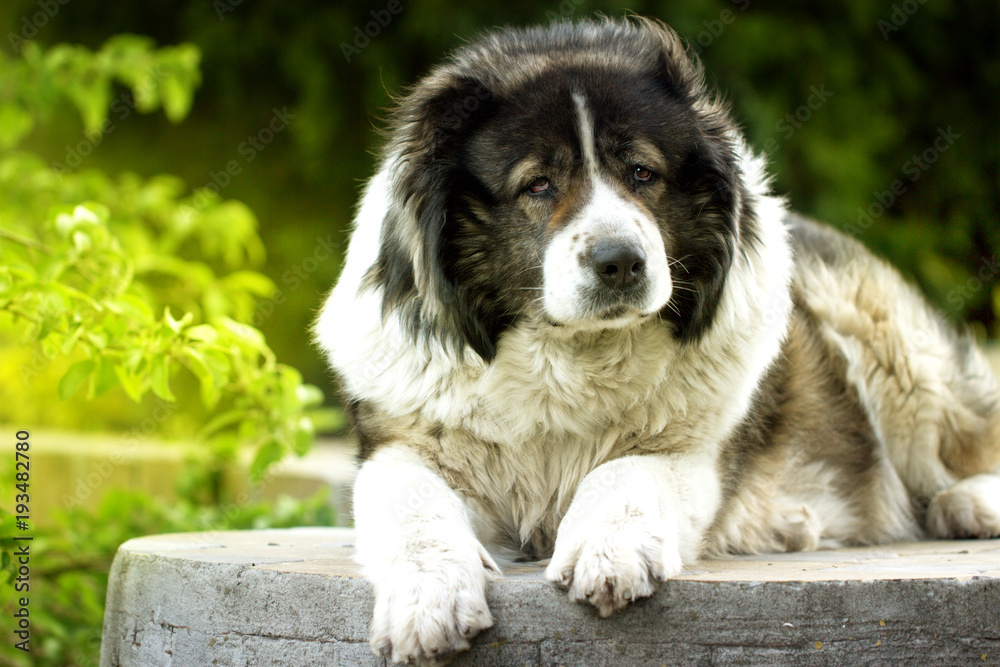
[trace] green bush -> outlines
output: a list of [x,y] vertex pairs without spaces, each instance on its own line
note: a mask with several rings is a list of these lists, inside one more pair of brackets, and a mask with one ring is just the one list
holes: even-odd
[[[94,425],[123,427],[153,400],[170,403],[185,419],[174,420],[174,434],[204,442],[209,460],[181,481],[182,501],[168,504],[140,491],[110,491],[95,513],[71,507],[39,526],[32,522],[30,610],[33,636],[30,656],[4,641],[0,656],[12,665],[96,665],[108,571],[116,548],[127,539],[148,533],[334,523],[323,496],[305,502],[231,503],[212,475],[247,447],[254,453],[250,476],[261,480],[269,465],[289,453],[303,454],[312,443],[317,424],[337,424],[340,414],[320,407],[324,396],[295,369],[279,362],[259,330],[250,325],[256,302],[272,294],[274,283],[252,267],[262,264],[265,253],[254,214],[244,205],[200,191],[190,195],[181,179],[170,176],[113,175],[67,163],[49,163],[21,146],[37,124],[53,119],[62,103],[74,106],[84,121],[81,147],[98,144],[113,128],[113,114],[162,110],[173,123],[187,115],[199,80],[199,50],[189,45],[158,49],[146,38],[124,35],[109,40],[99,51],[61,45],[44,51],[32,42],[24,45],[21,59],[0,58],[0,332],[5,354],[0,367],[11,401],[4,401],[0,413],[9,424],[86,426],[94,405],[111,398],[107,414]],[[0,509],[3,566],[13,580],[16,565],[10,557],[19,528],[10,513]],[[0,492],[5,500],[15,498],[13,457],[3,457]],[[135,403],[135,411],[121,419],[111,416],[124,399]],[[30,498],[33,484],[57,484],[61,480],[38,480],[15,491]],[[51,412],[71,415],[67,422],[54,421]]]
[[45,118],[62,99],[69,99],[84,119],[84,137],[97,142],[107,130],[115,83],[126,86],[137,111],[148,112],[162,107],[170,120],[179,121],[187,113],[198,81],[198,50],[188,45],[155,51],[148,39],[119,35],[94,54],[79,47],[60,46],[43,53],[33,42],[25,45],[22,59],[0,62],[0,118],[15,119],[0,130],[0,219],[10,222],[0,232],[0,315],[5,332],[20,334],[47,359],[72,359],[55,387],[33,381],[38,371],[23,364],[16,372],[34,401],[46,405],[54,392],[64,401],[78,394],[92,400],[119,386],[136,403],[150,393],[165,401],[178,401],[175,387],[196,385],[206,422],[198,434],[222,458],[231,459],[237,446],[247,444],[257,451],[252,471],[256,477],[287,452],[304,453],[315,432],[312,416],[330,417],[329,412],[315,412],[323,400],[319,389],[303,383],[299,371],[278,362],[260,331],[250,325],[256,300],[268,297],[275,287],[266,276],[243,267],[262,263],[264,253],[255,217],[245,205],[200,193],[191,196],[179,179],[167,175],[146,179],[128,173],[113,177],[95,169],[76,171],[59,164],[53,169],[33,153],[16,148],[36,118]]

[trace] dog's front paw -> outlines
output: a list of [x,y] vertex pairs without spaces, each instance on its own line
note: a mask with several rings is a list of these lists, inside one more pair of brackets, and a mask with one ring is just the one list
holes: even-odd
[[932,500],[927,510],[927,527],[933,537],[942,538],[985,538],[1000,537],[1000,475],[983,474],[964,479],[937,494]]
[[397,663],[432,666],[445,664],[452,653],[470,648],[469,640],[482,630],[492,626],[492,618],[486,602],[485,587],[489,574],[500,576],[500,570],[486,551],[479,547],[458,549],[426,549],[389,564],[378,572],[371,572],[369,576],[375,581],[376,597],[370,640],[374,652]]
[[551,581],[569,590],[570,597],[575,601],[594,605],[602,617],[606,617],[637,599],[652,595],[661,581],[680,572],[683,567],[675,536],[670,535],[664,522],[632,512],[624,512],[622,516],[601,521],[585,526],[564,526],[560,528],[553,556],[546,570],[546,577]]

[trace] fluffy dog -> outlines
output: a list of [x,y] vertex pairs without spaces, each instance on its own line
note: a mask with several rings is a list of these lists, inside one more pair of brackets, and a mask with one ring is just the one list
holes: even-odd
[[785,551],[916,539],[1000,536],[1000,411],[996,381],[974,344],[954,332],[894,270],[844,235],[791,214],[770,190],[762,159],[753,153],[672,30],[647,19],[502,30],[458,50],[403,97],[395,112],[379,170],[366,187],[342,274],[317,323],[317,337],[341,379],[362,449],[354,496],[358,559],[376,590],[371,646],[396,661],[432,665],[493,623],[485,598],[486,581],[500,573],[487,548],[512,548],[528,559],[551,558],[545,575],[605,616],[646,595],[704,553]]

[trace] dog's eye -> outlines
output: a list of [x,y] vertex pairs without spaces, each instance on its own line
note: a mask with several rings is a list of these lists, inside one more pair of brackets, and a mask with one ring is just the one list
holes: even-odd
[[645,167],[637,165],[634,169],[633,174],[634,180],[642,182],[649,182],[653,176],[653,172],[649,169]]
[[530,182],[528,189],[531,194],[542,194],[550,189],[550,181],[545,177],[539,177]]

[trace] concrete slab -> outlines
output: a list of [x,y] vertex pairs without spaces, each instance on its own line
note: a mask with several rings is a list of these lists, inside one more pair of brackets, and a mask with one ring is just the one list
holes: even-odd
[[[454,658],[454,666],[574,665],[857,664],[1000,664],[1000,540],[907,543],[868,548],[705,560],[664,585],[657,594],[608,619],[600,619],[589,607],[573,603],[543,578],[544,563],[502,563],[505,579],[489,585],[488,594],[496,625],[477,637],[471,650]],[[121,547],[111,571],[101,659],[102,666],[299,665],[385,665],[371,653],[367,642],[373,590],[353,562],[353,530],[340,528],[302,529],[162,535],[131,540]]]

